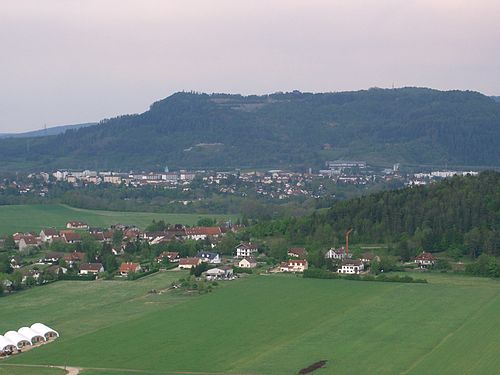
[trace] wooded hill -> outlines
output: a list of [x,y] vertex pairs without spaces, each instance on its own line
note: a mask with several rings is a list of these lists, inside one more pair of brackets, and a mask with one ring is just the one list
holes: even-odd
[[475,92],[453,91],[445,92],[422,88],[404,88],[400,89],[375,89],[353,92],[311,94],[297,92],[255,96],[216,94],[177,93],[152,105],[149,110],[141,114],[123,116],[103,121],[97,125],[68,131],[61,135],[24,139],[0,139],[0,160],[4,166],[28,169],[79,168],[160,170],[166,165],[172,168],[286,167],[306,167],[321,168],[326,160],[343,159],[359,159],[380,165],[391,165],[396,162],[408,164],[499,166],[500,162],[500,105],[491,98]]
[[500,172],[485,171],[477,176],[454,177],[423,187],[415,187],[379,193],[347,201],[340,202],[331,208],[303,218],[293,218],[259,223],[250,230],[255,237],[284,236],[294,244],[302,244],[318,248],[335,245],[344,244],[344,234],[348,228],[352,228],[351,243],[387,243],[395,247],[395,253],[407,259],[423,250],[433,252],[448,251],[455,256],[468,255],[475,257],[483,253],[500,256]]

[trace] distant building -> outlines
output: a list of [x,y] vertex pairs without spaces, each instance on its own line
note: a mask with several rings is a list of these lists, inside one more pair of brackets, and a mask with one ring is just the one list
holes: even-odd
[[326,259],[343,260],[341,259],[351,258],[352,254],[346,252],[345,248],[343,247],[337,248],[339,249],[332,248],[328,251],[326,252],[325,257]]
[[359,260],[346,259],[342,261],[341,268],[337,270],[338,273],[351,274],[358,274],[364,270],[364,266],[363,261]]
[[69,229],[87,229],[89,228],[88,224],[85,223],[80,221],[69,221],[68,223],[67,221],[66,228]]
[[306,258],[307,254],[307,252],[305,248],[289,248],[287,252],[288,257],[294,258],[298,258],[302,259]]
[[236,256],[239,258],[249,257],[254,256],[257,252],[258,254],[258,249],[257,245],[250,243],[240,243],[236,248]]
[[199,258],[202,262],[207,262],[211,264],[220,264],[221,262],[221,258],[219,254],[214,252],[198,252],[195,258]]
[[257,263],[255,259],[251,257],[246,257],[237,262],[237,266],[240,268],[255,268],[257,265]]
[[434,265],[437,258],[432,255],[431,253],[427,252],[423,252],[416,257],[415,256],[414,261],[419,267],[424,268]]
[[80,269],[79,274],[81,275],[96,274],[104,272],[104,268],[102,264],[100,263],[83,263],[80,265]]
[[181,258],[179,261],[179,269],[190,269],[199,265],[200,263],[201,265],[201,259],[199,258]]
[[302,272],[307,269],[308,269],[308,264],[307,260],[298,260],[293,259],[295,260],[289,260],[281,263],[280,266],[280,272]]
[[122,276],[126,276],[130,273],[133,273],[140,272],[142,269],[139,263],[127,262],[121,263],[119,271]]

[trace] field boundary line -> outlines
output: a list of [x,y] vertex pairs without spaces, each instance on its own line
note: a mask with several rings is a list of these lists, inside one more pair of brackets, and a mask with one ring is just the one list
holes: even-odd
[[473,319],[478,315],[486,308],[490,305],[493,304],[498,297],[498,293],[495,293],[494,297],[490,299],[485,302],[474,312],[467,317],[458,327],[454,329],[441,339],[437,345],[436,345],[430,350],[424,354],[419,358],[407,369],[401,372],[400,371],[400,375],[407,375],[412,371],[424,360],[442,346],[449,338],[453,336],[464,327]]

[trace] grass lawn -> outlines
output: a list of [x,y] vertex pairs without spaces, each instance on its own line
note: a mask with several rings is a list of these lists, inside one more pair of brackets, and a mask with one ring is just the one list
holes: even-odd
[[289,375],[319,360],[328,360],[327,369],[317,370],[317,374],[458,374],[493,374],[500,365],[497,349],[500,344],[500,283],[493,280],[436,274],[429,275],[429,284],[411,284],[308,279],[292,276],[254,276],[229,283],[209,294],[190,298],[171,295],[149,296],[143,292],[154,285],[165,283],[178,274],[170,272],[138,282],[67,282],[34,289],[16,296],[0,299],[0,332],[37,320],[43,321],[59,330],[62,336],[58,341],[8,359],[6,363],[69,365],[86,368],[84,375],[112,375],[121,373],[118,369],[138,369],[137,375],[167,374],[179,371],[194,372]]
[[64,375],[67,373],[62,369],[55,368],[37,367],[18,366],[14,366],[6,365],[2,366],[0,361],[0,375]]
[[87,223],[92,226],[100,227],[107,227],[113,224],[121,223],[124,224],[134,224],[141,228],[145,228],[153,219],[158,220],[162,219],[169,223],[177,223],[189,225],[194,225],[201,217],[207,217],[227,220],[230,218],[236,220],[236,215],[212,215],[190,214],[171,214],[140,212],[123,212],[92,210],[79,209],[64,205],[7,205],[5,206],[0,206],[0,235],[10,234],[20,231],[38,231],[43,228],[50,227],[64,228],[67,221],[74,220],[79,220]]

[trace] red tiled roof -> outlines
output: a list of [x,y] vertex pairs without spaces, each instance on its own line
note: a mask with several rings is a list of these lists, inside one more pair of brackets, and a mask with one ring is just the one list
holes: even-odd
[[80,270],[91,271],[98,272],[104,266],[100,263],[82,263],[80,266]]
[[431,253],[427,252],[422,252],[422,253],[415,257],[414,259],[416,260],[420,260],[433,261],[437,259]]
[[139,263],[125,262],[120,265],[120,272],[126,273],[131,272],[136,272],[137,268],[141,266],[140,265]]
[[197,265],[201,263],[201,260],[198,258],[181,258],[179,261],[179,265]]
[[306,255],[306,253],[307,253],[305,248],[289,248],[288,250],[288,254],[294,254],[300,257],[302,257]]

